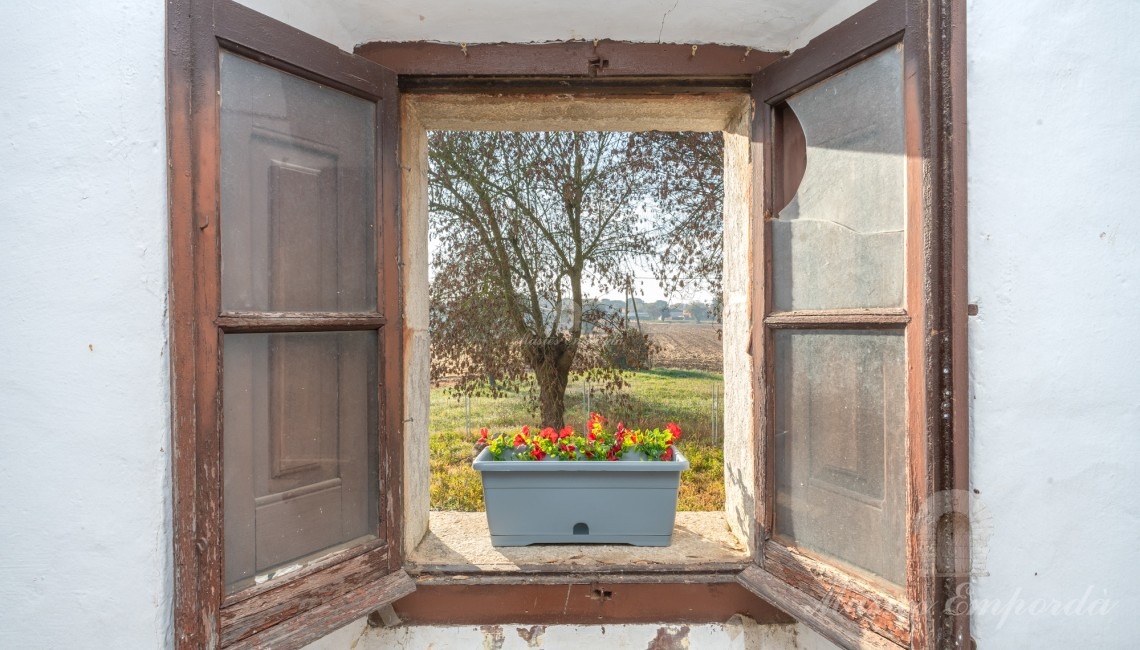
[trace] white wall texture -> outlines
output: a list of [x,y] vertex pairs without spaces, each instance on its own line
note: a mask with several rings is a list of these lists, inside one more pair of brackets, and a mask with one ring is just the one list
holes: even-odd
[[1055,0],[1013,3],[972,0],[968,6],[968,121],[970,298],[980,306],[970,325],[970,360],[973,391],[971,479],[986,512],[989,541],[973,549],[989,574],[974,579],[974,630],[981,648],[1049,647],[1134,648],[1140,635],[1140,563],[1135,555],[1140,546],[1140,369],[1140,193],[1140,44],[1133,33],[1140,22],[1140,2],[1117,0],[1088,4]]
[[[1140,21],[1140,2],[1124,0],[1087,4],[1050,0],[996,3],[968,0],[970,295],[981,311],[971,321],[972,481],[987,515],[976,548],[974,631],[981,648],[1129,648],[1140,635],[1138,570],[1140,461],[1140,223],[1135,206],[1140,204],[1140,48],[1132,33]],[[165,307],[167,238],[163,77],[163,3],[159,0],[0,5],[0,296],[0,648],[164,648],[171,644],[169,389]],[[525,20],[503,20],[504,1],[485,3],[344,2],[364,13],[336,14],[296,0],[247,0],[251,4],[348,47],[373,38],[530,41],[579,36],[639,40],[753,42],[741,35],[763,18],[752,0],[721,0],[715,13],[694,0],[649,2],[591,5],[523,3]],[[779,38],[791,48],[864,2],[812,3],[815,13]],[[801,628],[801,647],[822,647]],[[565,630],[597,640],[601,629]]]
[[734,616],[723,624],[694,624],[567,625],[549,626],[518,624],[475,626],[403,626],[389,629],[369,627],[362,619],[307,646],[302,650],[397,650],[446,649],[526,650],[530,648],[545,650],[580,650],[584,648],[627,649],[760,650],[831,650],[835,645],[801,625],[760,625],[742,616]]
[[0,648],[163,648],[171,642],[171,562],[169,417],[166,303],[167,267],[164,83],[164,8],[159,0],[121,0],[113,4],[93,1],[71,3],[0,2],[0,329]]
[[554,1],[482,0],[476,3],[464,0],[328,0],[319,4],[306,0],[238,0],[243,4],[314,34],[349,51],[356,45],[372,41],[433,41],[463,43],[522,42],[604,39],[674,43],[714,43],[750,46],[757,49],[779,51],[794,50],[874,0],[624,0],[619,3],[603,0]]

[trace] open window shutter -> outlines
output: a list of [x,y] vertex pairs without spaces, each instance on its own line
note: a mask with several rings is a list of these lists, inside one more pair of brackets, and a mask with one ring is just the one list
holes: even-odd
[[171,112],[173,306],[176,369],[193,368],[193,392],[181,376],[176,383],[176,475],[177,639],[179,648],[300,647],[411,592],[415,584],[401,568],[401,310],[398,293],[398,91],[394,72],[228,0],[184,0],[171,3],[169,80]]
[[926,451],[938,425],[926,396],[937,393],[926,317],[931,308],[927,279],[931,269],[928,177],[927,58],[925,3],[881,0],[755,76],[753,86],[758,198],[756,309],[763,325],[754,332],[758,369],[757,431],[760,438],[760,545],[756,565],[741,573],[740,582],[844,647],[933,647],[933,550],[920,542],[931,539],[923,513],[930,492]]

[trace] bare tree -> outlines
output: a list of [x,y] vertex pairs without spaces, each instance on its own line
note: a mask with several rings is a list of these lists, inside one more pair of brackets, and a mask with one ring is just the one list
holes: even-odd
[[[719,132],[646,132],[634,134],[630,141],[630,156],[639,160],[654,161],[655,204],[657,211],[657,253],[651,260],[651,270],[667,294],[696,290],[712,293],[714,307],[721,305],[723,265],[723,134]],[[718,319],[719,310],[709,314]]]
[[454,378],[457,393],[498,395],[534,377],[543,426],[563,426],[566,389],[571,373],[583,376],[611,391],[625,386],[621,367],[635,367],[649,346],[647,339],[614,312],[590,299],[611,289],[629,286],[636,259],[672,269],[680,261],[657,263],[665,238],[661,220],[654,216],[670,200],[665,182],[676,183],[636,134],[589,132],[434,132],[430,134],[430,206],[433,258],[431,289],[432,379]]

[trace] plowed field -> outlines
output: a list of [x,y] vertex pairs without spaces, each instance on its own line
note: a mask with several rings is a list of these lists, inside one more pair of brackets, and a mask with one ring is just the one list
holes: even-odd
[[643,321],[641,327],[660,349],[652,358],[653,367],[712,371],[718,373],[723,371],[723,359],[722,344],[719,336],[720,324],[714,323]]

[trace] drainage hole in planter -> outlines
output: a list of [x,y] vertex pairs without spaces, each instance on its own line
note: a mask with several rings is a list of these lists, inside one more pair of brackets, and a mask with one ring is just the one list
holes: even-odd
[[574,525],[573,530],[573,535],[589,535],[589,528],[587,524],[581,522]]

